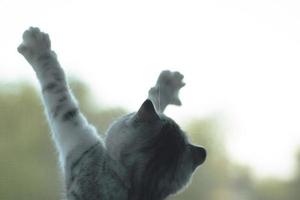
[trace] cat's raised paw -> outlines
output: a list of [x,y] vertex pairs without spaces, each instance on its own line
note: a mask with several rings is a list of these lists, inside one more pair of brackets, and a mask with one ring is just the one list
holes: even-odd
[[41,32],[39,28],[30,27],[30,28],[23,33],[23,41],[21,45],[19,45],[18,50],[19,54],[20,53],[27,59],[35,58],[36,57],[51,50],[51,43],[48,34]]
[[148,94],[150,99],[156,104],[156,107],[159,112],[163,112],[167,105],[171,104],[180,106],[181,102],[179,98],[179,92],[182,87],[186,85],[183,81],[184,76],[180,73],[176,71],[174,72],[167,70],[161,72],[159,76],[155,86],[150,89]]
[[167,97],[165,98],[168,99],[168,104],[181,105],[181,102],[178,95],[179,91],[185,84],[183,81],[184,76],[179,72],[176,71],[174,72],[167,70],[161,72],[158,79],[156,84],[156,88],[160,88],[161,92],[164,92]]
[[178,90],[184,86],[185,86],[185,83],[182,81],[184,77],[181,73],[176,71],[174,72],[168,71],[170,70],[164,70],[166,71],[162,71],[158,79],[157,84],[158,85],[168,88],[170,90]]

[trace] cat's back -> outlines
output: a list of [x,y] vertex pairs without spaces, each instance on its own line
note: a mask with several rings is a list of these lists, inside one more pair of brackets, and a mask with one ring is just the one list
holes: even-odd
[[100,143],[96,143],[96,144],[79,153],[75,151],[70,153],[69,157],[66,161],[66,192],[67,200],[127,200],[128,194],[128,185],[126,185],[125,177],[123,175],[122,170],[118,170],[118,164],[113,161],[106,153]]

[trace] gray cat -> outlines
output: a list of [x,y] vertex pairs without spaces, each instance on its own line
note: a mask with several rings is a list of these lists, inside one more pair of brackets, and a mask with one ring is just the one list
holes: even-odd
[[63,70],[58,62],[56,54],[52,51],[49,36],[36,28],[31,28],[23,33],[23,42],[17,49],[33,67],[42,88],[43,100],[48,120],[51,128],[53,139],[59,153],[59,158],[65,182],[65,198],[69,200],[162,200],[183,188],[188,182],[194,171],[206,159],[206,152],[204,148],[190,144],[184,133],[174,121],[163,114],[163,112],[168,104],[181,105],[178,96],[179,89],[184,86],[182,75],[178,72],[162,71],[155,86],[149,90],[149,98],[145,101],[137,112],[129,114],[115,121],[108,130],[105,138],[100,137],[93,126],[88,123],[86,119],[80,111],[77,103],[68,86]]

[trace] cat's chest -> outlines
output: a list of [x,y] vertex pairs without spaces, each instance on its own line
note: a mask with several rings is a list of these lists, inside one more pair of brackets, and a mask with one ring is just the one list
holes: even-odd
[[69,171],[65,172],[68,178],[66,182],[67,198],[70,200],[127,200],[128,194],[127,195],[128,188],[124,185],[123,178],[115,171],[111,165],[111,163],[105,155],[100,151],[96,147],[88,153],[74,166],[71,165]]

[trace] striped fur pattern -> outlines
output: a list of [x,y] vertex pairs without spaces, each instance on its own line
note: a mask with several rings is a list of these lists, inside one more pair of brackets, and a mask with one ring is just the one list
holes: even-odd
[[61,167],[65,182],[65,199],[70,200],[161,200],[183,188],[188,182],[195,169],[204,162],[206,155],[204,148],[190,144],[184,133],[174,121],[162,113],[168,104],[180,105],[181,103],[178,97],[178,91],[183,85],[182,80],[183,76],[177,72],[163,71],[156,85],[149,92],[149,100],[146,100],[137,112],[129,114],[115,121],[108,130],[105,138],[100,137],[95,129],[86,119],[81,112],[75,99],[68,85],[63,71],[51,46],[49,36],[38,29],[31,27],[23,33],[23,42],[17,49],[32,66],[36,74],[42,89],[42,96],[48,121],[50,125],[53,140],[58,151]]

